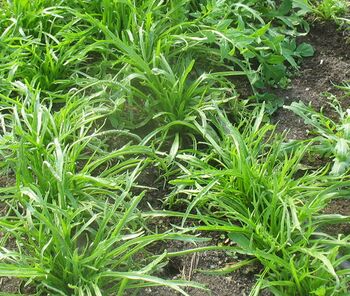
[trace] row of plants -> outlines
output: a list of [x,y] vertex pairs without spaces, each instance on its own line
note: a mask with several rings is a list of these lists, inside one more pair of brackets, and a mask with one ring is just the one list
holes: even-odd
[[[201,283],[160,278],[160,272],[172,257],[213,250],[245,255],[246,260],[207,272],[217,274],[230,273],[242,266],[259,263],[263,268],[250,295],[258,295],[264,288],[276,295],[347,295],[349,280],[349,235],[332,236],[323,230],[326,225],[350,221],[348,216],[322,214],[330,200],[347,198],[349,191],[349,111],[342,109],[335,100],[332,104],[339,114],[339,120],[333,120],[300,102],[288,107],[313,126],[318,135],[307,140],[288,142],[286,136],[277,133],[267,117],[280,103],[265,91],[269,87],[285,87],[290,73],[297,70],[301,58],[314,55],[312,45],[297,42],[296,37],[307,34],[309,27],[306,17],[325,9],[326,4],[298,0],[270,1],[158,0],[88,1],[14,0],[0,2],[0,172],[14,182],[0,189],[3,214],[0,218],[0,276],[24,279],[16,294],[54,295],[141,295],[146,287],[166,286],[184,295],[189,287],[210,291]],[[146,187],[140,176],[151,167],[159,172],[158,183],[166,182],[171,192],[162,198],[163,208],[146,208],[143,198],[155,188]],[[153,245],[173,240],[190,242],[193,248],[175,252],[155,252]],[[161,217],[176,217],[179,224],[162,232],[148,227]],[[310,168],[304,162],[309,156],[321,154],[332,160],[322,167]],[[223,232],[233,243],[228,246],[215,245],[204,233]],[[240,84],[249,84],[251,98],[240,98]],[[340,10],[331,10],[331,16],[341,17]],[[343,89],[350,92],[349,86],[344,84]]]

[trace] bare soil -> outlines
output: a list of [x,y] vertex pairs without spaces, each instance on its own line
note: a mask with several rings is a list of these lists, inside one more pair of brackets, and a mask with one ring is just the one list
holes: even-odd
[[[319,109],[322,107],[327,107],[327,102],[323,94],[328,92],[337,95],[342,95],[342,92],[335,86],[341,84],[345,81],[350,79],[350,42],[344,31],[340,30],[332,23],[317,23],[312,26],[309,34],[301,39],[300,42],[306,42],[311,44],[315,50],[315,55],[304,60],[298,76],[292,79],[289,89],[280,89],[275,91],[275,94],[284,99],[285,105],[289,105],[294,101],[302,101],[306,104],[311,103],[314,108]],[[291,139],[302,139],[307,138],[307,134],[308,128],[298,116],[288,110],[281,108],[275,114],[273,119],[278,125],[278,131],[283,131],[288,130],[288,137]],[[345,100],[343,105],[348,105],[349,100]]]
[[[177,280],[190,280],[204,285],[211,290],[211,296],[244,296],[249,294],[256,281],[256,275],[262,269],[258,264],[247,266],[226,275],[210,275],[205,273],[205,270],[213,270],[221,268],[229,264],[234,264],[239,262],[243,259],[242,255],[237,255],[233,253],[214,251],[205,251],[207,252],[197,253],[182,257],[172,259],[160,276],[170,279]],[[163,287],[151,287],[143,290],[140,295],[159,295],[157,296],[182,295],[169,288]],[[171,242],[167,249],[170,252],[184,250],[194,248],[194,245],[178,242]],[[200,296],[209,295],[208,291],[192,288],[183,289],[192,296]],[[212,234],[212,242],[201,244],[204,245],[212,245],[220,242],[219,234]],[[260,295],[271,295],[265,292]]]
[[[324,211],[324,214],[339,214],[345,216],[350,216],[350,199],[345,199],[347,200],[334,200],[329,203],[327,207]],[[340,234],[346,235],[350,235],[350,223],[339,223],[339,224],[327,226],[325,230],[325,231],[331,235],[336,236]]]

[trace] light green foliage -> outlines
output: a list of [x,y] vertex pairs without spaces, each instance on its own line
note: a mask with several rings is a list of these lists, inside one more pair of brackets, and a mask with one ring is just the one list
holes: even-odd
[[[207,226],[199,226],[197,230],[222,231],[241,248],[241,252],[253,256],[265,267],[251,295],[257,295],[260,290],[267,287],[276,295],[311,295],[323,286],[326,295],[336,295],[347,290],[348,279],[346,275],[349,271],[343,271],[336,269],[348,256],[337,257],[340,248],[349,244],[349,237],[335,238],[320,232],[316,237],[315,233],[320,231],[320,225],[338,221],[339,217],[347,221],[347,217],[323,216],[320,212],[335,194],[343,198],[342,192],[336,193],[341,184],[328,178],[325,171],[306,173],[299,172],[300,163],[308,146],[300,146],[292,150],[283,143],[283,138],[274,134],[274,126],[262,123],[263,111],[255,114],[256,119],[243,121],[238,128],[232,126],[228,119],[218,110],[213,120],[203,118],[197,124],[208,147],[207,152],[186,151],[178,155],[182,176],[170,183],[176,185],[175,190],[168,203],[183,202],[182,196],[188,204],[187,212],[183,216],[184,221],[188,218],[193,218],[192,209],[199,214],[194,216]],[[237,266],[229,266],[215,273],[226,273],[234,270],[242,265],[250,264],[253,260],[248,260]],[[303,175],[296,178],[297,173]]]
[[[101,81],[98,86],[126,97],[123,122],[128,123],[131,128],[147,124],[151,120],[163,125],[172,121],[188,122],[193,107],[208,99],[204,90],[213,86],[234,89],[229,77],[240,76],[248,78],[254,90],[267,84],[286,84],[286,64],[297,68],[297,59],[314,54],[310,45],[295,46],[294,38],[308,30],[307,24],[301,17],[310,11],[306,2],[286,0],[279,6],[274,2],[245,1],[234,3],[227,1],[202,1],[195,4],[191,0],[175,1],[78,1],[73,3],[63,0],[58,3],[51,1],[15,1],[5,5],[0,26],[3,32],[1,41],[4,46],[0,53],[4,65],[0,72],[0,79],[5,82],[25,79],[44,92],[54,92],[57,101],[63,100],[59,95],[74,87],[96,86],[96,80]],[[112,123],[120,125],[120,120],[116,119]],[[209,72],[217,73],[213,77]]]
[[[39,293],[51,292],[60,295],[100,295],[112,293],[125,296],[126,291],[152,285],[166,285],[186,295],[181,287],[190,285],[201,288],[200,285],[183,281],[167,281],[150,275],[165,265],[166,252],[154,258],[149,257],[146,247],[156,241],[172,239],[192,239],[182,233],[145,234],[144,223],[137,208],[145,192],[135,197],[130,191],[136,184],[136,178],[148,162],[144,155],[153,155],[152,151],[147,147],[126,145],[118,150],[108,151],[103,138],[110,133],[118,134],[118,131],[109,131],[93,128],[97,121],[109,114],[110,110],[104,101],[78,97],[67,100],[65,106],[56,112],[41,102],[40,93],[20,84],[25,95],[20,101],[2,97],[3,108],[0,110],[7,113],[2,117],[4,135],[0,137],[0,149],[3,163],[16,174],[16,185],[1,191],[1,198],[8,203],[8,214],[0,218],[0,230],[6,233],[1,242],[2,246],[0,269],[0,276],[12,276],[29,279]],[[11,251],[5,247],[10,239],[15,239],[17,248]],[[133,139],[138,139],[134,135],[123,133]]]
[[340,22],[342,21],[342,18],[347,16],[349,12],[349,2],[345,0],[325,0],[317,1],[319,0],[314,0],[312,1],[313,5],[313,9],[316,14],[316,15],[325,20],[334,20]]
[[[336,157],[333,172],[348,169],[349,163],[350,131],[348,113],[337,107],[342,123],[334,122],[304,106],[294,105],[318,129],[320,145],[297,143],[287,145],[283,136],[276,136],[274,126],[262,123],[283,103],[278,97],[262,91],[269,87],[287,87],[289,80],[288,73],[296,71],[302,58],[313,56],[312,45],[296,42],[296,37],[307,34],[309,26],[305,18],[314,9],[307,0],[260,1],[256,0],[90,0],[9,0],[0,2],[0,174],[14,181],[0,189],[1,214],[0,221],[0,276],[18,277],[38,295],[143,295],[145,287],[166,286],[186,296],[186,287],[208,290],[203,285],[191,282],[160,278],[170,257],[211,250],[244,253],[248,259],[207,273],[227,273],[258,260],[264,267],[251,294],[256,296],[265,286],[276,295],[337,295],[346,290],[349,270],[340,266],[349,259],[348,251],[349,237],[335,237],[321,233],[324,224],[349,221],[348,216],[319,214],[329,200],[348,196],[348,178],[327,175],[327,167],[314,172],[302,171],[301,161],[306,152],[315,147]],[[170,204],[183,203],[188,207],[182,212],[155,210],[145,211],[146,203],[143,198],[149,188],[144,181],[149,166],[161,170],[175,188],[172,195],[159,197]],[[235,246],[195,245],[208,239],[199,237],[204,231],[223,231]],[[169,240],[180,240],[193,243],[194,247],[169,253],[154,247]],[[184,219],[182,225],[159,232],[154,230],[158,218],[170,216]],[[329,19],[343,11],[327,5],[336,1],[323,1],[318,7]],[[253,99],[241,100],[238,90],[245,81]],[[261,112],[252,112],[252,105],[266,102]],[[193,227],[185,227],[188,217],[199,223]]]
[[312,141],[315,143],[314,148],[315,152],[332,158],[334,162],[331,173],[335,175],[341,175],[348,171],[350,164],[350,109],[343,110],[338,100],[334,97],[330,96],[330,105],[337,115],[338,117],[335,121],[326,115],[313,109],[311,105],[307,106],[303,102],[294,103],[286,108],[292,111],[301,117],[305,123],[314,128],[310,131],[318,136]]

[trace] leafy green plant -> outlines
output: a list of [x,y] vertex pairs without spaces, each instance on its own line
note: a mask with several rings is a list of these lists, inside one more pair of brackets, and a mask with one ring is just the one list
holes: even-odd
[[[243,70],[254,88],[263,86],[265,84],[274,84],[285,83],[286,69],[284,62],[290,63],[293,67],[298,68],[295,59],[299,55],[297,51],[289,49],[286,44],[293,41],[296,35],[301,34],[297,31],[300,26],[307,31],[308,27],[302,18],[310,9],[305,1],[284,1],[279,7],[276,1],[261,2],[257,1],[243,1],[236,3],[228,1],[202,1],[204,2],[197,11],[193,11],[192,15],[198,19],[198,25],[200,29],[189,35],[182,37],[189,43],[195,43],[194,50],[202,51],[205,57],[209,56],[217,65],[223,62],[224,66],[232,70]],[[210,49],[198,46],[198,38],[202,39],[206,44],[210,45]],[[191,38],[195,38],[192,42]]]
[[[3,17],[0,22],[1,38],[1,44],[0,57],[3,62],[0,72],[1,85],[9,82],[13,82],[17,80],[26,81],[45,92],[49,92],[52,98],[57,97],[55,101],[62,101],[62,95],[82,84],[92,83],[93,78],[105,79],[108,74],[113,73],[113,56],[109,56],[109,52],[105,40],[100,40],[100,33],[83,19],[76,16],[80,10],[101,21],[104,26],[111,27],[113,16],[107,15],[111,9],[117,15],[123,15],[123,19],[127,18],[126,7],[131,6],[125,3],[113,2],[113,6],[109,1],[92,1],[78,1],[73,4],[69,1],[59,1],[59,3],[52,1],[8,1],[1,12]],[[132,21],[136,8],[128,12]],[[125,20],[125,27],[121,31],[126,30],[129,21]],[[116,27],[110,29],[119,34]]]
[[[284,79],[286,67],[282,65],[285,60],[296,68],[295,58],[312,54],[312,50],[306,45],[293,48],[293,39],[297,32],[292,32],[298,25],[305,27],[301,17],[307,12],[307,5],[297,1],[285,1],[280,7],[274,2],[264,5],[251,1],[234,4],[227,2],[204,1],[195,5],[190,1],[171,1],[165,3],[154,1],[142,1],[135,3],[131,1],[118,2],[104,1],[79,1],[73,5],[62,0],[56,7],[52,1],[39,1],[34,4],[27,1],[16,1],[5,6],[2,26],[4,30],[3,40],[6,45],[2,55],[6,61],[2,77],[5,84],[22,78],[45,91],[54,91],[55,95],[77,86],[95,85],[94,79],[106,81],[105,85],[99,84],[104,88],[111,88],[111,92],[122,92],[127,99],[123,113],[116,115],[133,114],[129,119],[129,126],[139,126],[145,124],[151,118],[157,118],[160,125],[169,124],[191,117],[192,108],[200,103],[205,93],[212,98],[216,96],[214,87],[234,88],[225,77],[240,75],[247,76],[253,85],[267,82],[278,83]],[[126,116],[122,119],[112,120],[114,124],[127,121]],[[207,61],[209,56],[211,61],[203,68],[203,58]],[[219,11],[225,11],[225,22],[218,19],[223,17]],[[272,24],[272,20],[277,20],[280,25],[275,28]],[[272,9],[276,9],[276,13],[272,14],[267,13]],[[119,18],[120,22],[113,22],[113,18]],[[15,16],[16,21],[11,21],[11,15]],[[285,40],[291,41],[287,47]],[[257,67],[251,68],[257,61]],[[214,75],[205,73],[214,71]],[[134,118],[140,119],[136,124]],[[261,11],[265,17],[260,16]]]
[[313,10],[316,15],[320,18],[326,20],[342,21],[341,20],[341,18],[345,16],[349,13],[349,5],[348,1],[344,0],[325,0],[317,1],[319,0],[314,0],[312,1],[313,5]]
[[[66,102],[65,106],[55,112],[39,98],[40,93],[25,86],[21,86],[26,95],[24,99],[14,99],[2,97],[4,115],[2,120],[4,135],[0,137],[0,154],[6,164],[16,174],[16,186],[1,189],[1,200],[9,205],[7,215],[0,217],[0,229],[5,235],[1,241],[0,276],[8,276],[27,279],[27,285],[33,285],[38,294],[53,293],[60,295],[95,295],[136,293],[139,288],[155,285],[163,285],[168,286],[187,296],[182,287],[188,286],[204,288],[200,285],[188,282],[164,280],[151,275],[166,264],[166,252],[155,257],[150,257],[146,247],[157,241],[176,239],[195,241],[195,237],[186,235],[185,231],[176,233],[145,234],[144,222],[137,207],[145,192],[134,197],[130,190],[136,186],[136,180],[141,170],[148,162],[146,155],[153,152],[146,147],[128,145],[118,150],[108,152],[102,138],[109,132],[93,128],[97,121],[106,117],[111,111],[103,101],[84,98],[74,97]],[[16,239],[16,247],[9,249],[9,241]],[[133,155],[134,159],[129,159],[127,155]],[[131,138],[138,138],[130,134]]]
[[293,102],[290,106],[284,107],[294,112],[304,120],[305,124],[309,125],[314,129],[310,132],[316,135],[316,138],[312,140],[317,144],[313,146],[315,151],[316,152],[327,157],[331,157],[334,162],[331,173],[335,175],[340,175],[345,173],[350,167],[350,110],[343,110],[338,100],[334,96],[330,96],[331,102],[330,100],[329,105],[338,117],[335,121],[321,111],[319,112],[312,108],[311,104],[307,106],[302,102]]
[[[174,234],[170,233],[154,235],[144,235],[143,224],[139,212],[135,209],[143,194],[132,199],[128,195],[128,190],[116,182],[120,187],[121,194],[112,194],[108,187],[102,187],[102,177],[98,186],[91,191],[91,195],[104,193],[106,200],[99,203],[89,200],[82,202],[76,201],[80,206],[76,208],[64,208],[57,201],[49,202],[55,198],[48,191],[45,196],[41,196],[40,189],[34,186],[17,188],[15,195],[7,194],[3,198],[18,200],[18,205],[11,208],[12,215],[1,217],[1,225],[2,231],[6,230],[6,238],[16,239],[18,250],[10,250],[4,247],[7,241],[3,239],[2,256],[0,267],[0,276],[9,276],[28,279],[27,284],[35,284],[35,288],[38,293],[52,292],[61,295],[99,295],[108,294],[125,295],[128,291],[155,285],[165,285],[187,295],[181,288],[185,286],[204,288],[198,284],[181,281],[174,281],[164,280],[150,275],[164,266],[166,253],[151,259],[147,251],[147,246],[157,241],[173,239],[194,239],[182,233]],[[126,176],[128,187],[132,185],[134,175]],[[79,180],[77,175],[76,180],[81,182],[86,180]]]
[[[248,103],[239,101],[235,86],[241,81],[234,76],[248,78],[256,100],[269,102],[269,114],[282,103],[270,94],[259,94],[259,89],[269,85],[286,86],[288,68],[297,69],[301,58],[313,55],[313,48],[305,43],[297,44],[295,38],[308,32],[308,24],[303,17],[312,10],[307,0],[260,1],[170,0],[73,1],[63,0],[13,0],[0,3],[0,174],[14,174],[16,183],[0,189],[0,199],[6,206],[6,213],[0,217],[0,275],[21,278],[40,295],[135,295],[145,287],[165,285],[187,296],[184,287],[189,286],[204,289],[200,284],[160,279],[156,276],[171,257],[207,250],[227,250],[252,256],[238,265],[231,265],[218,272],[229,272],[241,266],[260,260],[264,268],[253,294],[266,287],[277,295],[329,295],[345,291],[349,272],[342,264],[348,260],[348,236],[335,238],[322,233],[322,224],[349,220],[346,216],[318,214],[331,198],[347,196],[348,179],[327,175],[327,169],[302,174],[300,161],[306,150],[316,145],[284,145],[284,137],[274,137],[274,126],[262,124],[265,110],[254,114],[256,120],[248,119],[251,109],[239,110]],[[153,211],[145,212],[139,204],[145,193],[139,175],[154,160],[169,175],[182,174],[171,182],[177,189],[168,199],[168,203],[185,202],[189,206],[186,212]],[[237,246],[206,246],[169,253],[165,252],[153,254],[151,244],[172,239],[194,242],[206,240],[188,235],[190,231],[224,231]],[[200,226],[162,233],[150,232],[146,219],[173,216],[201,221]],[[344,154],[348,144],[342,141],[337,147],[337,156],[347,163]],[[223,111],[230,110],[230,119],[238,123],[238,128],[233,127]]]
[[[278,83],[285,79],[286,68],[284,61],[297,68],[296,59],[312,55],[314,51],[310,45],[302,44],[297,47],[293,41],[298,32],[286,29],[286,27],[291,29],[303,23],[301,16],[307,12],[307,6],[289,1],[278,13],[267,17],[270,22],[265,21],[259,14],[272,7],[261,7],[254,2],[236,3],[209,1],[198,6],[187,1],[175,2],[171,1],[168,5],[159,5],[157,10],[146,15],[146,21],[139,19],[139,15],[135,14],[135,20],[125,32],[117,32],[92,15],[75,12],[76,16],[90,23],[95,29],[95,36],[99,32],[104,34],[105,43],[109,45],[110,55],[116,58],[120,65],[119,80],[128,82],[122,86],[125,90],[127,99],[126,113],[137,114],[136,118],[141,119],[135,126],[142,126],[153,117],[165,120],[159,120],[161,125],[181,120],[191,115],[191,107],[196,106],[204,92],[198,83],[203,81],[209,85],[208,93],[214,92],[212,86],[217,87],[224,83],[229,89],[234,87],[223,77],[247,76],[252,84],[261,86],[265,83]],[[274,19],[282,20],[283,25],[275,27],[271,24]],[[293,23],[285,21],[290,15],[294,16]],[[179,17],[176,9],[183,11],[183,18]],[[221,11],[225,11],[224,20],[220,21],[219,18],[223,18]],[[149,114],[143,115],[138,113],[146,110]],[[204,74],[212,71],[216,76]],[[195,6],[197,10],[191,11]],[[275,8],[276,4],[270,4]]]
[[[216,99],[213,93],[217,94],[221,91],[234,92],[233,85],[230,90],[228,81],[225,86],[225,80],[215,76],[215,74],[206,74],[204,73],[197,78],[189,77],[196,61],[185,62],[181,62],[175,67],[171,67],[163,55],[158,58],[155,58],[152,67],[144,65],[133,65],[131,74],[125,77],[129,84],[128,93],[128,101],[125,107],[126,111],[129,107],[134,113],[145,113],[139,120],[144,119],[141,123],[135,122],[134,127],[139,127],[143,125],[148,121],[157,119],[160,125],[168,124],[178,122],[188,122],[191,115],[196,107],[201,105],[211,99]],[[234,93],[230,96],[234,97]],[[124,122],[129,122],[125,119]]]
[[321,211],[329,201],[336,196],[342,198],[344,193],[337,191],[342,184],[325,175],[326,170],[304,173],[300,172],[300,162],[308,148],[305,144],[292,149],[283,143],[283,137],[274,134],[274,126],[262,123],[264,109],[255,114],[256,119],[246,120],[240,123],[238,128],[234,127],[222,112],[216,111],[213,119],[209,120],[202,113],[202,121],[196,125],[201,131],[209,150],[202,152],[188,150],[177,156],[182,174],[178,179],[171,181],[176,188],[168,200],[169,205],[180,202],[189,204],[183,216],[183,222],[189,217],[199,219],[206,226],[197,226],[200,231],[222,231],[246,253],[252,257],[237,265],[231,265],[214,273],[226,273],[258,260],[263,266],[259,280],[250,295],[257,295],[261,289],[268,288],[274,295],[335,295],[347,291],[348,276],[349,270],[338,269],[341,263],[346,261],[350,256],[339,255],[339,250],[349,244],[349,237],[335,238],[320,232],[320,226],[331,222],[348,221],[349,217],[321,215]]

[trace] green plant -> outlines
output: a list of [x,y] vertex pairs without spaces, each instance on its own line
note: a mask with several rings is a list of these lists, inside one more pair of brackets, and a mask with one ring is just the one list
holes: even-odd
[[292,111],[302,118],[306,124],[313,127],[311,133],[316,134],[316,138],[312,140],[315,144],[313,147],[315,152],[327,157],[331,157],[334,162],[331,173],[335,175],[340,175],[345,173],[350,167],[350,110],[345,110],[344,111],[336,97],[331,96],[327,99],[331,100],[328,104],[338,116],[338,118],[334,120],[327,116],[322,111],[318,112],[312,108],[311,103],[308,107],[302,102],[293,102],[290,106],[284,107],[287,109]]
[[[106,22],[111,23],[110,16],[105,15],[109,9],[105,8],[110,1],[104,1],[103,5],[97,1],[90,3],[79,1],[73,5],[70,1],[61,1],[57,4],[53,1],[9,1],[4,6],[0,23],[0,30],[2,31],[0,57],[3,62],[0,72],[1,84],[18,80],[25,81],[47,93],[57,101],[62,101],[62,94],[65,94],[92,77],[101,79],[105,79],[107,68],[113,68],[113,63],[108,55],[104,40],[99,40],[99,34],[94,35],[95,30],[82,19],[76,16],[76,12],[87,10],[96,17],[101,14],[102,22],[106,26]],[[124,10],[124,4],[120,3],[114,5],[120,8],[118,14],[122,15]],[[111,60],[106,61],[107,57]]]
[[[141,123],[135,122],[133,127],[139,127],[151,120],[157,120],[158,125],[165,125],[177,122],[189,122],[195,108],[208,101],[208,99],[215,99],[215,94],[223,101],[225,94],[223,94],[221,99],[218,95],[219,91],[225,91],[234,98],[234,88],[219,75],[202,73],[198,78],[191,77],[195,61],[188,61],[179,62],[178,65],[171,67],[163,55],[154,58],[153,66],[136,64],[134,62],[131,73],[124,79],[129,83],[128,91],[128,100],[125,108],[127,112],[129,107],[131,112],[145,114],[138,120],[143,119]],[[125,119],[124,122],[129,122]]]
[[[204,1],[191,15],[198,19],[197,24],[199,29],[188,35],[184,33],[181,37],[194,47],[193,51],[199,51],[205,58],[209,56],[217,65],[221,65],[231,71],[236,70],[242,70],[250,81],[254,89],[261,87],[266,84],[285,84],[286,68],[284,62],[288,63],[293,67],[297,68],[296,58],[303,56],[308,56],[313,54],[310,48],[306,51],[297,51],[287,45],[293,41],[295,36],[300,34],[297,29],[302,28],[307,31],[308,27],[302,18],[310,9],[306,1],[286,1],[278,6],[277,1],[242,1],[235,3],[228,1]],[[211,47],[203,47],[198,43],[198,38]]]
[[[299,61],[304,57],[313,55],[313,48],[306,43],[296,44],[296,37],[307,33],[309,28],[304,16],[312,10],[307,0],[260,1],[254,0],[166,0],[76,0],[9,0],[0,2],[0,173],[15,176],[15,184],[0,188],[0,200],[5,205],[0,221],[0,276],[19,277],[39,295],[137,295],[144,287],[165,285],[187,296],[184,287],[189,286],[204,289],[201,285],[184,281],[163,280],[157,277],[171,257],[208,250],[224,250],[243,253],[251,257],[236,265],[212,272],[229,272],[241,266],[259,260],[264,268],[253,294],[266,286],[277,295],[328,295],[346,290],[348,269],[340,269],[349,256],[341,253],[348,250],[348,237],[335,238],[322,233],[322,225],[333,222],[349,221],[348,217],[318,214],[332,197],[343,197],[348,194],[346,177],[329,176],[326,169],[302,174],[300,161],[304,154],[315,143],[286,145],[283,137],[275,137],[273,125],[261,125],[267,109],[254,113],[255,120],[250,119],[250,102],[240,100],[235,87],[242,79],[248,80],[256,102],[267,101],[269,114],[282,103],[279,99],[269,94],[259,94],[260,88],[270,85],[286,86],[288,68],[297,69]],[[173,178],[174,192],[168,199],[168,203],[185,202],[189,206],[186,212],[155,211],[145,212],[143,204],[139,205],[145,193],[141,175],[150,163],[155,163]],[[191,235],[195,231],[224,231],[237,246],[202,246],[170,253],[165,251],[155,254],[152,244],[168,240],[202,241],[206,239]],[[163,233],[152,233],[147,219],[174,216],[200,221],[201,225],[189,229],[182,224],[181,230],[169,229]],[[229,110],[230,119],[238,124],[238,128],[232,127],[223,110]]]
[[310,2],[314,3],[313,4],[313,10],[316,15],[320,18],[324,19],[325,20],[332,20],[340,22],[342,18],[342,17],[346,16],[349,12],[349,5],[348,1],[344,0],[314,0]]
[[[111,133],[97,129],[93,126],[111,112],[107,102],[92,99],[75,97],[69,99],[61,109],[54,111],[40,99],[40,93],[20,84],[25,94],[25,98],[14,99],[2,97],[3,106],[1,111],[7,111],[2,120],[4,135],[0,139],[0,154],[8,169],[12,169],[16,176],[16,186],[0,190],[2,200],[8,203],[8,214],[0,218],[0,229],[5,234],[1,241],[0,276],[9,276],[26,279],[28,285],[34,285],[37,294],[53,293],[60,295],[96,295],[136,293],[139,288],[155,285],[166,285],[186,295],[182,287],[187,286],[204,288],[200,285],[188,282],[164,280],[151,275],[166,264],[166,252],[155,257],[150,257],[146,247],[157,241],[175,239],[195,241],[195,237],[186,235],[186,231],[175,233],[146,234],[144,228],[144,221],[137,207],[145,192],[135,196],[130,191],[135,187],[138,175],[148,162],[146,155],[151,155],[152,151],[146,147],[127,145],[118,150],[108,152],[103,139]],[[16,247],[9,249],[9,241],[16,239]],[[137,137],[123,132],[128,136],[137,140]],[[133,155],[133,160],[127,157]]]
[[[180,288],[184,286],[203,287],[196,284],[183,281],[168,281],[150,275],[165,265],[166,252],[151,260],[147,250],[147,246],[157,241],[173,239],[194,239],[182,233],[171,233],[152,235],[144,235],[143,224],[136,207],[143,194],[135,197],[131,200],[128,191],[120,182],[115,182],[120,188],[120,194],[113,193],[108,187],[101,186],[104,179],[100,178],[99,185],[90,192],[91,196],[104,193],[105,201],[97,202],[90,200],[81,203],[76,196],[79,207],[72,207],[64,208],[56,201],[50,202],[56,196],[51,196],[51,192],[46,192],[46,196],[41,196],[40,189],[34,186],[17,188],[15,195],[8,194],[2,197],[10,200],[10,204],[14,204],[13,200],[17,200],[17,205],[12,205],[10,213],[5,217],[1,217],[1,229],[6,231],[6,239],[2,239],[2,257],[0,265],[0,276],[9,276],[28,279],[27,284],[35,284],[35,288],[38,293],[52,292],[61,295],[97,295],[110,294],[125,295],[126,291],[154,285],[166,285],[186,295],[188,295]],[[9,239],[16,239],[17,250],[10,250],[4,247]],[[132,185],[134,175],[126,176],[128,187]],[[66,196],[71,202],[73,198]]]
[[[282,5],[276,13],[269,15],[266,10],[277,7],[275,3],[260,7],[255,1],[234,4],[227,2],[206,1],[200,5],[194,5],[189,1],[171,2],[166,5],[159,4],[156,11],[147,11],[143,18],[136,12],[133,22],[129,24],[129,30],[118,32],[105,25],[102,21],[91,14],[83,14],[78,11],[71,12],[79,18],[91,24],[95,29],[94,35],[104,34],[104,43],[108,44],[109,56],[117,58],[117,62],[113,67],[117,70],[119,65],[118,77],[126,94],[127,99],[123,114],[128,113],[134,115],[131,121],[136,117],[138,122],[131,122],[130,126],[139,127],[148,122],[152,117],[157,118],[158,124],[162,125],[183,120],[191,116],[192,106],[197,106],[203,96],[212,93],[211,99],[216,96],[214,87],[234,88],[228,79],[234,76],[247,76],[254,88],[269,83],[284,83],[286,68],[284,61],[297,68],[296,59],[314,54],[312,47],[306,44],[296,45],[294,39],[298,33],[296,27],[305,25],[301,18],[308,10],[307,5],[297,1]],[[118,118],[112,123],[129,122],[117,114]],[[282,23],[275,28],[271,22],[275,19]],[[260,11],[266,13],[266,20],[259,15]],[[224,21],[219,20],[223,17],[220,11],[225,11]],[[183,11],[182,19],[177,11]],[[139,7],[133,6],[134,11],[138,11]],[[148,5],[153,8],[154,1]],[[215,74],[205,74],[210,72]]]
[[264,266],[258,281],[250,295],[257,295],[261,289],[267,288],[275,295],[336,295],[347,292],[348,276],[349,270],[338,269],[341,263],[347,261],[349,256],[339,255],[339,250],[349,244],[349,237],[332,237],[320,232],[321,225],[342,220],[348,221],[349,217],[321,215],[321,211],[330,200],[335,197],[343,198],[345,193],[338,191],[339,187],[347,187],[335,178],[326,176],[326,170],[304,173],[300,172],[300,162],[309,147],[304,145],[291,148],[283,143],[283,137],[274,134],[274,126],[262,123],[264,110],[258,111],[252,119],[241,122],[238,128],[234,127],[223,113],[217,110],[209,121],[203,112],[201,122],[196,124],[209,148],[203,152],[187,150],[177,156],[182,174],[178,179],[171,181],[175,188],[174,193],[167,199],[170,205],[181,202],[189,205],[182,219],[193,218],[200,220],[206,226],[197,226],[200,231],[222,231],[227,233],[228,237],[240,247],[241,251],[253,257],[234,265],[228,266],[213,273],[228,273],[246,264],[258,261]]
[[[117,66],[126,61],[122,57],[119,62],[120,53],[130,61],[138,54],[144,62],[139,59],[135,63],[142,68],[146,62],[149,66],[155,57],[164,56],[171,66],[179,60],[199,60],[199,64],[206,64],[205,72],[217,71],[222,68],[234,75],[240,74],[248,77],[254,87],[267,83],[283,83],[286,67],[282,65],[286,60],[292,67],[298,67],[294,59],[310,55],[310,50],[296,50],[286,45],[294,40],[299,28],[307,29],[307,24],[302,18],[309,10],[307,1],[285,1],[279,6],[274,0],[263,4],[256,1],[244,1],[234,4],[227,1],[205,1],[194,4],[191,0],[161,2],[152,0],[134,2],[130,1],[78,1],[73,3],[62,0],[57,3],[50,1],[12,1],[4,4],[0,26],[3,32],[2,39],[4,47],[0,53],[5,62],[3,77],[10,80],[23,79],[31,80],[44,90],[60,92],[72,87],[80,79],[93,76],[103,78],[107,75],[115,75],[121,68]],[[196,72],[203,72],[202,68],[198,66]],[[117,38],[120,42],[111,42]],[[110,45],[117,45],[116,50]]]

